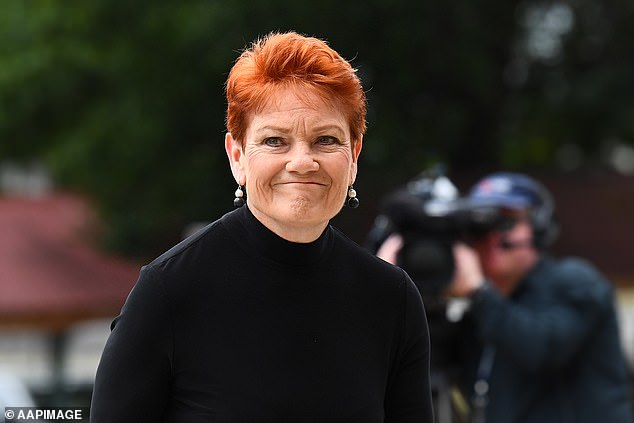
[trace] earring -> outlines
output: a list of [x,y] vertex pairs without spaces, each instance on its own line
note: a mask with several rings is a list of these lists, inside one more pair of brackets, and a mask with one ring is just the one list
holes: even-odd
[[245,202],[244,199],[244,194],[243,187],[242,185],[238,185],[238,187],[235,192],[235,198],[233,203],[234,207],[238,208],[243,206]]
[[348,191],[348,197],[346,201],[346,203],[349,207],[353,208],[357,208],[359,205],[359,199],[358,201],[356,190],[352,187],[354,186],[350,185]]

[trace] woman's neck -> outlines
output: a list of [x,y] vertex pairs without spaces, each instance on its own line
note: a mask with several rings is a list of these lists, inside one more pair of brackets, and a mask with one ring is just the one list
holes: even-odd
[[320,222],[317,224],[312,224],[299,222],[290,224],[281,222],[272,218],[253,207],[249,207],[249,209],[255,218],[271,231],[280,237],[288,241],[298,243],[309,243],[318,239],[328,224],[328,222]]

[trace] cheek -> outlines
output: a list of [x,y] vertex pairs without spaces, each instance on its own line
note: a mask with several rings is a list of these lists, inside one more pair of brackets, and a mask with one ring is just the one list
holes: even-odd
[[354,164],[349,156],[349,151],[347,154],[343,154],[335,160],[333,160],[331,166],[329,166],[329,173],[333,181],[333,185],[341,186],[345,186],[347,188],[351,184],[354,173]]
[[245,170],[247,180],[247,184],[255,186],[261,186],[268,183],[275,173],[275,164],[273,160],[268,160],[264,157],[260,157],[256,153],[248,158]]
[[496,268],[499,261],[498,256],[500,250],[497,246],[501,239],[501,234],[490,234],[478,241],[474,246],[480,258],[483,268],[487,271]]
[[334,201],[343,202],[348,194],[348,189],[351,183],[350,174],[350,166],[341,165],[336,172],[332,172],[330,173],[332,184],[329,195]]

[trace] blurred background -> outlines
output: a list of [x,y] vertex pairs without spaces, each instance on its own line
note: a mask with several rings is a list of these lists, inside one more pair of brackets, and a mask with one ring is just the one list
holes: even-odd
[[112,320],[136,279],[140,266],[179,240],[199,224],[210,222],[232,209],[234,186],[223,147],[225,101],[222,87],[234,60],[249,41],[273,30],[292,30],[325,39],[357,68],[369,100],[368,127],[355,186],[362,202],[358,210],[345,210],[333,222],[362,245],[384,196],[435,163],[444,163],[447,174],[463,193],[484,174],[500,169],[525,172],[541,180],[554,194],[562,230],[554,252],[587,257],[611,278],[618,290],[624,347],[632,364],[634,320],[629,311],[634,283],[634,89],[634,3],[628,0],[521,1],[511,0],[452,1],[368,0],[301,2],[284,0],[82,1],[0,1],[0,407],[35,404],[87,405],[96,366]]

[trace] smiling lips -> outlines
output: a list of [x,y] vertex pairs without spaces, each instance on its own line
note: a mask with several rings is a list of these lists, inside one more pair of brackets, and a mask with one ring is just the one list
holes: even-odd
[[291,181],[287,182],[283,182],[278,184],[281,185],[295,185],[312,186],[310,185],[317,186],[325,186],[327,185],[322,183],[311,181]]

